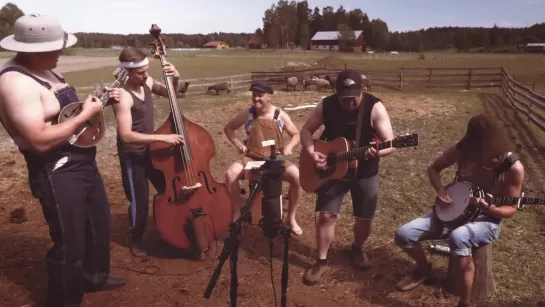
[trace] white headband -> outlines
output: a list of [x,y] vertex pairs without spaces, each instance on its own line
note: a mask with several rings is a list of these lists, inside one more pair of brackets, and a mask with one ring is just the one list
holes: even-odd
[[142,60],[143,61],[137,62],[120,62],[119,67],[120,68],[137,68],[142,67],[149,64],[149,61],[147,57]]

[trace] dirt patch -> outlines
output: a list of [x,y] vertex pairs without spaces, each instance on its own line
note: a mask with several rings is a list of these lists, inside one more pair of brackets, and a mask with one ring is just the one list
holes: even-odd
[[391,117],[395,118],[400,117],[444,116],[452,115],[452,113],[456,111],[456,107],[453,105],[448,97],[440,97],[444,99],[438,99],[437,94],[432,97],[424,94],[420,95],[409,95],[385,93],[385,94],[380,95],[380,97]]
[[316,61],[316,65],[320,67],[331,68],[343,69],[347,63],[346,61],[339,57],[331,55],[332,56],[327,56],[323,58]]
[[302,62],[287,62],[283,64],[275,67],[274,70],[279,71],[286,71],[301,70],[307,68],[311,67],[310,66],[309,64]]
[[[381,160],[381,187],[374,229],[365,246],[373,267],[363,272],[354,270],[342,251],[352,240],[352,231],[350,197],[344,199],[341,219],[335,228],[335,240],[329,255],[331,265],[321,284],[311,287],[304,285],[301,280],[303,272],[310,265],[315,249],[314,212],[315,195],[303,193],[297,219],[305,234],[290,241],[288,306],[453,306],[457,298],[446,299],[435,296],[437,287],[424,285],[408,293],[395,292],[395,285],[411,268],[410,263],[393,243],[393,234],[396,228],[428,210],[434,196],[425,175],[426,165],[448,144],[462,135],[469,114],[479,112],[479,101],[474,94],[415,95],[392,93],[377,93],[388,109],[395,131],[419,132],[422,144],[416,149],[399,149],[394,156]],[[218,263],[217,256],[224,244],[214,244],[204,260],[191,260],[177,256],[162,244],[154,228],[151,204],[147,240],[153,256],[143,259],[133,258],[127,248],[127,202],[123,194],[118,159],[115,155],[115,124],[107,111],[108,135],[99,145],[97,161],[105,183],[112,210],[111,233],[112,237],[111,252],[112,274],[125,276],[130,281],[125,287],[114,291],[84,294],[85,305],[110,306],[226,306],[229,301],[229,263],[225,265],[209,301],[202,298],[211,276]],[[44,257],[51,244],[39,204],[31,195],[27,185],[25,161],[13,146],[7,142],[0,149],[0,221],[0,275],[1,306],[22,306],[26,304],[41,304],[45,298],[47,277]],[[480,302],[485,306],[516,306],[523,302],[535,302],[540,296],[540,283],[545,273],[532,258],[543,255],[545,244],[534,238],[539,231],[531,220],[532,209],[512,222],[507,220],[494,252],[494,275],[499,282],[497,296]],[[245,225],[241,231],[238,267],[238,306],[272,306],[274,302],[270,274],[268,241],[259,227]],[[222,182],[225,170],[238,154],[222,132],[223,124],[238,111],[250,106],[250,99],[244,94],[203,97],[181,100],[181,104],[188,119],[198,122],[208,129],[215,141],[216,156],[210,163],[215,180]],[[325,94],[313,91],[282,94],[273,96],[276,105],[283,107],[317,102]],[[274,239],[273,262],[273,276],[277,299],[280,304],[280,282],[283,253],[282,238]],[[9,223],[10,211],[24,206],[28,220],[20,224]],[[156,125],[162,124],[168,114],[168,103],[156,101]],[[299,128],[313,109],[287,111]],[[525,266],[510,265],[513,251],[523,251],[529,245],[533,252],[517,254]],[[439,272],[446,270],[446,258],[432,255],[431,260]],[[293,162],[298,165],[299,145],[294,151]],[[509,121],[513,125],[520,125],[515,121]],[[236,133],[242,138],[242,130]]]

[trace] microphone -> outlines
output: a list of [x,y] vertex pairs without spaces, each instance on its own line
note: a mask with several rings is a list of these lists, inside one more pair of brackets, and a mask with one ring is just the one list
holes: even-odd
[[281,203],[282,187],[282,179],[285,168],[281,160],[276,159],[275,145],[271,145],[271,153],[270,158],[266,160],[262,166],[263,178],[263,183],[262,188],[263,192],[262,205],[262,213],[263,217],[261,221],[265,236],[272,238],[277,234],[279,227],[282,223],[282,207]]

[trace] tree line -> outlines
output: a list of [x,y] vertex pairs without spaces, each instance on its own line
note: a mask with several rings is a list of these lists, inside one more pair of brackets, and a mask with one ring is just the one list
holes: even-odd
[[[507,51],[514,48],[520,38],[529,37],[539,41],[545,41],[545,22],[524,28],[482,27],[435,27],[416,31],[396,32],[389,31],[387,23],[379,18],[372,19],[361,9],[346,10],[342,5],[337,8],[330,6],[310,8],[307,1],[294,1],[280,0],[264,11],[263,26],[250,33],[230,33],[220,32],[204,34],[192,34],[172,33],[164,34],[165,41],[169,48],[200,48],[209,41],[224,41],[232,47],[248,47],[248,42],[251,38],[259,44],[264,44],[271,48],[283,48],[298,46],[303,49],[309,49],[311,38],[319,31],[340,31],[340,44],[350,45],[354,30],[362,30],[368,48],[380,51],[394,50],[399,51],[426,51],[452,49],[466,51],[478,49],[484,51]],[[131,45],[140,48],[150,48],[151,34],[130,34],[126,35],[103,33],[74,33],[79,40],[75,47],[90,48],[106,48]],[[13,33],[13,27],[15,20],[24,14],[14,3],[7,3],[0,10],[0,36],[4,37]]]
[[340,38],[339,43],[343,41],[344,33],[362,30],[366,46],[371,49],[382,51],[388,50],[407,51],[422,51],[452,49],[467,51],[480,48],[484,51],[491,51],[495,49],[507,50],[514,47],[520,38],[529,37],[539,41],[545,41],[545,23],[537,24],[530,27],[520,28],[503,28],[495,25],[490,28],[478,27],[438,27],[423,29],[417,31],[395,32],[389,31],[387,23],[379,18],[372,19],[360,8],[347,11],[341,4],[337,9],[331,6],[309,8],[307,1],[294,1],[280,0],[264,12],[263,21],[263,29],[257,29],[255,35],[260,38],[262,42],[273,48],[281,48],[292,43],[304,49],[309,48],[311,38],[319,31],[339,31]]

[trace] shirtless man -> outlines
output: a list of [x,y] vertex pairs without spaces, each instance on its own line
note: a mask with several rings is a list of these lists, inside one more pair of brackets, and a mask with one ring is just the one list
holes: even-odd
[[[261,141],[274,140],[277,148],[283,155],[291,155],[293,149],[299,142],[299,131],[285,112],[273,105],[271,101],[274,92],[267,81],[257,80],[251,83],[252,99],[253,105],[237,113],[224,127],[224,133],[242,155],[242,157],[231,165],[226,172],[226,179],[231,195],[233,207],[233,222],[240,218],[242,201],[240,195],[240,186],[238,180],[243,174],[244,167],[248,161],[264,160],[270,156],[270,147],[262,147]],[[289,182],[289,206],[287,219],[294,235],[298,236],[303,233],[295,218],[296,210],[300,201],[302,190],[299,181],[299,169],[288,160],[283,161],[285,168],[283,180]],[[237,139],[234,131],[244,125],[247,139],[244,143]],[[284,129],[291,138],[290,142],[284,146],[282,135]]]
[[[318,253],[317,262],[307,270],[304,276],[304,283],[311,285],[317,283],[328,267],[327,254],[334,237],[334,225],[340,212],[342,202],[347,192],[351,193],[354,222],[353,230],[354,240],[349,250],[354,265],[360,269],[367,269],[371,265],[363,250],[363,246],[371,231],[371,225],[375,214],[379,191],[379,164],[380,158],[391,154],[395,149],[389,148],[378,151],[373,147],[366,151],[364,159],[358,160],[357,177],[350,181],[338,180],[331,180],[320,187],[317,192],[316,209],[317,216],[316,223],[316,237]],[[324,125],[325,129],[320,139],[324,141],[331,141],[338,137],[354,140],[361,146],[368,144],[377,136],[382,142],[393,139],[393,131],[388,114],[380,99],[368,93],[362,92],[362,79],[361,74],[353,70],[345,70],[339,74],[336,83],[336,93],[325,98],[309,117],[301,130],[301,142],[303,147],[315,161],[317,167],[324,167],[326,163],[326,156],[319,152],[314,151],[312,136],[319,127]],[[361,128],[357,132],[358,120],[361,119]]]
[[[147,255],[141,244],[148,217],[149,199],[149,180],[158,192],[165,190],[165,184],[163,175],[154,169],[150,157],[149,144],[153,142],[163,142],[175,145],[183,142],[183,136],[174,134],[154,134],[154,104],[152,94],[168,97],[168,92],[166,86],[148,75],[149,62],[146,54],[137,48],[131,47],[125,47],[119,55],[120,67],[126,69],[128,73],[128,80],[125,88],[130,97],[113,106],[117,123],[117,146],[122,175],[122,182],[126,197],[130,203],[129,210],[129,221],[131,226],[129,232],[131,251],[133,255],[138,257]],[[176,91],[179,75],[174,66],[166,62],[163,69],[166,74],[173,77],[173,83]]]
[[[452,201],[442,184],[441,172],[453,165],[457,168],[455,181],[471,181],[483,189],[489,196],[520,197],[524,176],[524,167],[514,152],[515,147],[505,131],[501,122],[483,114],[479,114],[470,118],[465,136],[459,141],[447,147],[438,158],[431,163],[426,171],[431,185],[437,193],[436,200],[446,204]],[[516,204],[501,206],[497,206],[493,203],[488,203],[483,199],[476,199],[475,204],[484,212],[474,221],[453,229],[446,228],[436,217],[432,210],[398,228],[395,233],[395,244],[416,261],[416,268],[396,285],[399,291],[407,291],[412,290],[427,280],[433,278],[431,263],[427,259],[420,241],[439,239],[447,236],[455,270],[459,276],[457,285],[461,292],[458,307],[470,306],[474,272],[474,265],[472,257],[472,249],[492,242],[499,237],[501,230],[501,221],[505,218],[511,218],[517,211]]]
[[[89,96],[84,101],[81,113],[58,125],[55,120],[61,109],[68,104],[79,101],[75,91],[58,72],[53,72],[62,50],[75,44],[77,39],[74,35],[65,33],[56,20],[48,16],[24,15],[15,21],[15,34],[4,38],[0,43],[1,48],[17,52],[16,56],[5,64],[0,73],[0,118],[4,127],[13,139],[26,160],[31,193],[40,201],[44,216],[48,224],[53,245],[47,254],[48,282],[47,306],[81,306],[84,290],[96,291],[116,288],[125,285],[125,279],[109,275],[110,269],[110,209],[103,182],[95,161],[96,147],[80,148],[70,145],[68,141],[79,127],[102,110],[102,105],[97,97]],[[118,91],[109,89],[110,97],[118,101],[125,97]],[[37,29],[42,29],[37,36]]]

